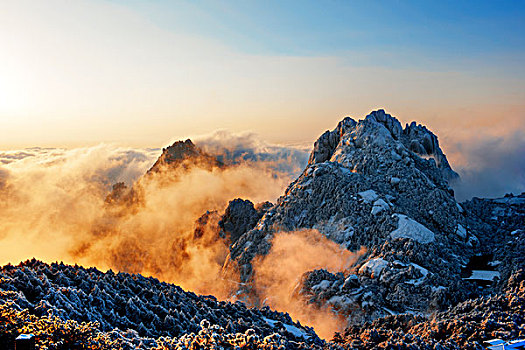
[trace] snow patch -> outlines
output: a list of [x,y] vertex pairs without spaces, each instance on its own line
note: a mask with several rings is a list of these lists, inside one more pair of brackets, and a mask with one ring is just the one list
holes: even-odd
[[303,339],[307,339],[310,337],[306,333],[297,327],[292,325],[287,324],[283,324],[287,332],[291,333],[292,334],[296,337],[302,337]]
[[350,219],[345,217],[337,221],[333,215],[327,222],[320,222],[314,225],[313,228],[316,229],[328,238],[339,244],[346,244],[354,234],[354,229],[350,223]]
[[518,196],[520,197],[507,197],[496,199],[494,201],[495,203],[511,205],[520,205],[525,204],[525,197],[524,197]]
[[[396,185],[400,183],[401,179],[397,177],[391,177],[390,180],[391,185]],[[401,159],[401,158],[402,157],[398,158]]]
[[481,280],[492,281],[496,278],[500,278],[500,274],[498,271],[480,270],[473,270],[471,276],[463,279],[470,280]]
[[323,291],[329,288],[332,284],[332,282],[327,280],[324,280],[312,287],[312,290],[317,293],[319,290]]
[[381,258],[376,258],[368,261],[364,264],[361,267],[358,271],[361,274],[368,274],[373,278],[379,278],[379,277],[381,273],[388,265],[388,261],[385,260]]
[[383,307],[383,311],[384,309],[388,314],[393,315],[397,315],[400,313],[394,312],[395,311],[389,309],[385,307]]
[[467,235],[467,232],[465,228],[460,224],[458,224],[456,230],[456,234],[462,238],[465,239]]
[[[301,337],[304,339],[308,339],[309,335],[298,327],[288,324],[283,323],[284,328],[285,327],[286,331],[298,338]],[[275,327],[275,325],[278,321],[267,318],[266,317],[262,317],[264,321],[272,327]]]
[[408,238],[416,241],[420,243],[425,244],[433,242],[435,239],[434,233],[427,228],[423,225],[412,219],[404,215],[400,214],[394,214],[394,216],[398,217],[398,228],[390,233],[390,237],[394,239],[399,238]]
[[423,283],[429,272],[429,271],[421,266],[414,263],[411,263],[411,265],[415,268],[419,270],[419,271],[422,275],[423,276],[417,279],[414,279],[406,281],[405,283],[415,285],[413,286],[417,286]]
[[374,201],[379,197],[377,193],[374,190],[370,189],[371,190],[361,191],[363,192],[358,192],[358,195],[362,198],[365,203],[370,203]]

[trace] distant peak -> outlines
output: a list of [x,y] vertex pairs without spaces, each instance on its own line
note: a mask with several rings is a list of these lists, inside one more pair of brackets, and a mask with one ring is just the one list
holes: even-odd
[[189,138],[184,141],[177,141],[167,148],[163,148],[162,153],[150,170],[147,172],[156,172],[170,168],[176,167],[186,160],[191,160],[200,165],[212,166],[220,166],[220,162],[214,157],[206,153],[196,146]]

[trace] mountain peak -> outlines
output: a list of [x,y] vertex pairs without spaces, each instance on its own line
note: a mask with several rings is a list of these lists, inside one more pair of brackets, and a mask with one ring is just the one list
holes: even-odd
[[376,111],[372,111],[369,115],[366,116],[365,120],[372,120],[376,122],[381,124],[389,130],[395,139],[399,139],[403,130],[400,122],[396,118],[391,116],[391,115],[386,113],[382,108]]
[[[476,236],[466,231],[467,224],[453,195],[448,180],[455,175],[439,146],[437,137],[425,127],[412,122],[403,129],[399,120],[382,110],[377,110],[358,121],[348,117],[340,121],[334,130],[323,133],[315,143],[305,170],[286,190],[273,207],[269,209],[253,227],[240,236],[231,247],[228,264],[238,264],[241,282],[249,282],[252,277],[251,261],[257,257],[268,254],[272,248],[272,238],[277,231],[315,230],[344,249],[356,251],[365,246],[367,253],[356,268],[352,283],[359,285],[352,290],[376,291],[380,287],[391,299],[373,298],[373,306],[360,297],[350,297],[336,287],[330,296],[346,297],[348,309],[358,310],[371,319],[385,313],[383,307],[403,311],[408,308],[424,311],[430,299],[442,308],[447,304],[433,291],[443,285],[456,296],[466,291],[460,283],[460,265],[455,257],[477,246],[479,242]],[[332,299],[317,291],[311,291],[320,304],[330,305]],[[397,283],[383,283],[393,276],[406,282],[396,289]],[[439,257],[451,261],[450,270],[443,270]],[[410,290],[412,283],[425,284],[425,288],[416,291]],[[344,284],[344,278],[335,276],[331,279],[339,286]]]
[[189,138],[184,141],[177,141],[167,148],[163,148],[162,153],[155,163],[148,172],[158,172],[175,168],[182,164],[183,162],[188,161],[193,164],[197,164],[203,167],[208,168],[221,166],[220,162],[213,156],[206,153],[196,146]]
[[[437,136],[424,126],[412,122],[403,129],[398,119],[385,112],[382,108],[370,113],[362,120],[356,121],[349,117],[345,117],[334,130],[323,133],[315,143],[309,159],[308,165],[330,161],[342,161],[347,154],[353,154],[356,149],[373,149],[376,154],[381,151],[391,151],[396,153],[406,151],[425,159],[432,159],[440,170],[447,181],[458,177],[457,173],[452,170],[445,155],[440,148]],[[392,153],[393,158],[398,158],[399,154]]]

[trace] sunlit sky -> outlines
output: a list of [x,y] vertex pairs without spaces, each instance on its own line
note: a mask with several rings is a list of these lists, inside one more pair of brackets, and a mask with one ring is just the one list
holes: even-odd
[[424,123],[445,139],[463,139],[482,134],[504,135],[525,129],[525,2],[521,1],[236,1],[54,1],[2,0],[0,6],[0,149],[36,146],[72,147],[107,142],[138,146],[161,146],[175,139],[225,129],[235,132],[251,130],[270,142],[287,143],[311,141],[346,115],[362,117],[373,109],[384,108],[404,122],[415,120]]

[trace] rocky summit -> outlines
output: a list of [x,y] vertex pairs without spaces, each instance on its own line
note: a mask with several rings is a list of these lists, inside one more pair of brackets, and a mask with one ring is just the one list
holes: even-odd
[[[329,308],[339,315],[345,315],[349,325],[366,329],[374,326],[370,324],[363,326],[363,322],[404,314],[419,315],[424,319],[466,300],[501,293],[508,279],[524,267],[522,239],[525,225],[523,195],[494,199],[474,199],[461,204],[456,202],[449,182],[457,178],[439,145],[438,138],[427,128],[414,122],[403,127],[398,120],[379,109],[358,121],[348,118],[343,119],[334,130],[324,132],[315,143],[306,168],[277,201],[249,231],[243,226],[244,233],[230,248],[230,257],[226,264],[237,266],[247,300],[256,292],[250,289],[253,273],[252,263],[256,257],[268,254],[272,247],[272,238],[277,232],[315,229],[345,249],[356,250],[364,246],[368,253],[346,272],[332,273],[323,269],[309,271],[301,278],[299,295],[308,303]],[[521,314],[516,326],[523,337],[523,314]]]
[[193,166],[197,165],[206,168],[218,167],[222,165],[217,159],[217,158],[208,154],[197,147],[194,144],[190,139],[183,141],[177,141],[167,148],[163,148],[162,153],[155,163],[148,171],[148,173],[168,172],[171,170],[178,168],[183,168],[187,166],[186,161]]
[[[425,127],[412,123],[403,128],[397,119],[379,109],[358,122],[348,117],[341,121],[334,130],[325,132],[315,143],[305,170],[287,189],[276,205],[269,209],[262,218],[231,247],[231,261],[239,266],[242,282],[250,281],[251,275],[251,261],[258,255],[266,255],[271,248],[271,235],[280,230],[315,229],[346,249],[356,250],[363,246],[367,248],[368,254],[349,276],[329,277],[330,285],[324,284],[329,291],[322,293],[325,302],[340,310],[353,310],[351,318],[370,319],[395,313],[410,311],[427,312],[430,307],[439,309],[465,297],[471,287],[460,277],[464,258],[474,254],[479,240],[468,224],[462,208],[454,199],[454,193],[449,184],[449,180],[457,177],[439,146],[438,138]],[[305,293],[312,294],[311,282],[320,273],[312,272],[306,280]]]

